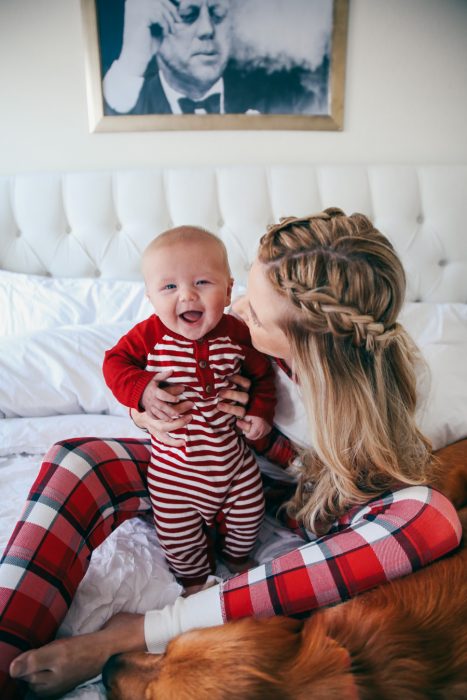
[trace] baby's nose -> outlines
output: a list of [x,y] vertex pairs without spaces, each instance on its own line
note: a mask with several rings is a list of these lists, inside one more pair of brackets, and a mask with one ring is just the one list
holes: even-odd
[[189,286],[187,286],[180,289],[180,299],[183,301],[191,301],[197,298],[198,296],[197,290],[193,287]]

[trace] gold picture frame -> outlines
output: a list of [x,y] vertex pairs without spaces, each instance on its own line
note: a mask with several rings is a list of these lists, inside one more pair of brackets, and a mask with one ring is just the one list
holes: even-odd
[[[326,110],[319,113],[260,113],[246,114],[234,113],[212,114],[172,114],[152,113],[126,114],[110,113],[103,96],[103,69],[101,36],[103,29],[99,27],[97,3],[103,0],[81,0],[85,45],[85,62],[89,125],[91,132],[112,132],[173,130],[343,130],[346,50],[348,17],[348,0],[328,0],[332,5],[332,26],[330,30],[330,43],[327,56],[328,66],[326,77]],[[250,0],[255,3],[263,0]]]

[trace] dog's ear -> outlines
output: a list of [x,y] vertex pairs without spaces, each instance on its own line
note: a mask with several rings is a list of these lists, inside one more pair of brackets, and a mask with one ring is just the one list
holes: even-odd
[[350,700],[354,700],[357,696],[354,680],[351,670],[351,661],[348,651],[335,640],[329,636],[326,622],[321,613],[317,613],[308,620],[302,632],[302,639],[299,652],[285,670],[285,687],[291,689],[291,696],[296,700]]

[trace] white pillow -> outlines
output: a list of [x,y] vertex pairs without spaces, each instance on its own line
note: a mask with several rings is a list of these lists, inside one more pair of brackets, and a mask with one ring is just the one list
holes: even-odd
[[86,413],[97,414],[126,415],[129,410],[119,404],[105,384],[102,373],[102,364],[105,350],[113,346],[132,324],[128,322],[117,324],[65,326],[20,336],[0,338],[0,373],[2,377],[0,384],[0,416],[8,418],[49,416],[53,415]]
[[[154,312],[145,295],[143,281],[82,278],[57,278],[16,273],[0,270],[0,336],[18,335],[65,325],[101,323],[117,323],[123,321],[132,321],[134,325]],[[244,288],[235,284],[232,299],[244,293]]]
[[420,377],[419,387],[420,397],[417,414],[419,427],[432,441],[434,449],[438,449],[467,436],[467,304],[455,303],[407,303],[401,313],[400,320],[420,348],[428,366],[428,377]]
[[140,281],[82,278],[55,278],[0,271],[0,336],[16,335],[63,325],[99,323],[115,323],[126,320],[131,320],[135,323],[149,316],[152,311],[144,292],[144,284]]

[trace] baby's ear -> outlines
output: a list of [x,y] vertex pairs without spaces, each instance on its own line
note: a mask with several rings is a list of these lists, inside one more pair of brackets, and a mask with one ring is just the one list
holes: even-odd
[[226,293],[226,302],[225,306],[229,305],[231,303],[231,299],[232,291],[234,283],[234,278],[230,278]]

